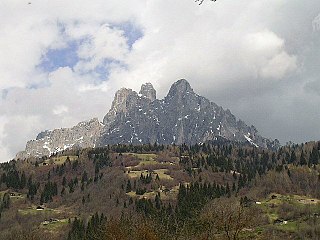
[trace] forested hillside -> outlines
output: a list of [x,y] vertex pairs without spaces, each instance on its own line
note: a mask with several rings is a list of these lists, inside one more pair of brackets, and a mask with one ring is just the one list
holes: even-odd
[[320,142],[311,142],[305,144],[285,146],[276,151],[244,145],[228,143],[208,143],[190,146],[186,145],[115,145],[102,148],[68,150],[48,157],[14,160],[0,165],[0,198],[1,204],[0,239],[68,239],[271,239],[320,239]]

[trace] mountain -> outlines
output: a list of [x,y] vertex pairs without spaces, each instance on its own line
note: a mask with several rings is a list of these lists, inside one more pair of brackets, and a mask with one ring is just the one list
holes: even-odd
[[237,119],[229,110],[225,110],[221,107],[205,98],[196,94],[186,80],[182,79],[172,85],[166,97],[160,100],[156,98],[156,91],[150,82],[142,85],[139,94],[131,89],[123,88],[116,92],[111,108],[101,123],[96,118],[86,122],[82,122],[70,129],[64,128],[51,131],[46,131],[39,134],[36,139],[28,142],[24,151],[17,154],[17,158],[25,158],[31,156],[41,157],[50,155],[68,148],[77,147],[83,148],[88,147],[104,146],[110,144],[146,144],[150,143],[165,144],[188,144],[203,143],[209,141],[216,141],[222,139],[234,142],[247,143],[256,147],[269,148],[273,149],[279,147],[279,142],[270,140],[261,136],[254,126],[248,126],[242,121]]
[[103,126],[96,117],[90,120],[78,123],[77,125],[71,128],[64,128],[52,130],[47,130],[42,132],[38,134],[35,140],[31,140],[27,142],[25,150],[17,154],[16,158],[27,158],[32,156],[36,157],[47,156],[57,153],[69,148],[80,147],[78,148],[95,147],[96,143],[100,136],[103,128]]

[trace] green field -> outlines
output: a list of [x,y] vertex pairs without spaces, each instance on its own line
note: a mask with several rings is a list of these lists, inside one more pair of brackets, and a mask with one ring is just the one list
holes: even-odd
[[290,207],[289,213],[295,211],[299,212],[300,211],[305,211],[307,207],[311,213],[320,213],[320,203],[319,199],[311,198],[306,196],[294,195],[284,195],[273,193],[268,196],[269,197],[260,203],[262,204],[256,205],[261,208],[268,218],[270,224],[275,226],[279,230],[286,232],[294,232],[298,231],[299,227],[303,226],[305,224],[306,218],[297,216],[298,217],[292,217],[296,215],[289,215],[288,219],[282,219],[284,222],[278,224],[274,224],[274,220],[280,219],[279,212],[284,204]]
[[11,196],[10,194],[10,199],[12,202],[16,202],[22,199],[25,199],[27,196],[27,194],[17,193],[19,192],[5,191],[1,191],[0,194],[0,199],[2,200],[3,197],[6,192],[9,192],[11,195],[11,193],[15,195]]
[[126,194],[130,196],[130,197],[137,198],[141,198],[139,199],[145,198],[150,199],[154,199],[157,193],[158,192],[153,191],[144,193],[143,195],[138,195],[133,191],[130,192]]
[[145,166],[158,164],[158,162],[154,160],[142,160],[144,161],[140,161],[140,163],[135,167],[144,167]]
[[68,224],[68,219],[62,219],[55,222],[42,222],[40,226],[40,228],[44,230],[44,231],[55,232],[60,231],[60,229]]
[[[158,156],[155,154],[146,154],[130,153],[124,153],[124,155],[131,156],[137,158],[139,160],[139,164],[136,166],[133,167],[144,167],[145,166],[158,164],[158,162],[154,159]],[[132,167],[128,167],[131,168],[133,168]]]
[[154,199],[158,193],[159,192],[160,192],[160,196],[161,200],[172,200],[176,199],[177,195],[179,191],[179,186],[176,186],[171,189],[167,191],[162,190],[158,191],[159,190],[155,191],[147,192],[142,195],[138,195],[133,191],[132,191],[126,194],[133,198],[136,197],[141,199],[144,198],[150,199]]
[[[155,154],[146,154],[128,153],[124,154],[126,155],[133,156],[138,158],[140,161],[138,165],[133,167],[129,167],[126,169],[132,169],[136,167],[138,168],[142,168],[147,166],[159,164],[159,162],[155,161],[155,158],[158,156]],[[154,179],[156,176],[156,174],[158,174],[160,179],[174,180],[173,179],[170,175],[167,174],[168,170],[166,169],[157,169],[152,171]],[[141,174],[145,175],[149,173],[147,170],[130,170],[130,172],[126,174],[128,174],[129,178],[138,178],[142,175]]]
[[60,157],[55,157],[45,160],[44,163],[48,165],[54,164],[56,165],[60,165],[64,163],[67,159],[69,157],[70,161],[73,161],[78,159],[78,156],[59,156]]
[[33,206],[23,209],[18,209],[18,213],[20,213],[22,215],[36,215],[41,214],[54,213],[52,214],[57,213],[61,213],[61,211],[59,210],[54,209],[46,208],[43,210],[37,210],[36,207],[38,206],[33,205]]
[[128,155],[131,156],[136,157],[140,160],[145,161],[150,161],[154,160],[157,156],[156,154],[146,154],[130,153],[124,153],[124,155]]
[[277,226],[278,229],[284,231],[293,232],[297,231],[298,227],[298,225],[297,221],[289,221],[285,224],[284,224]]
[[161,179],[164,179],[169,180],[173,180],[173,178],[169,175],[167,174],[168,170],[166,169],[156,169],[158,170],[154,170],[155,174],[159,174],[158,175],[161,181]]
[[[168,170],[166,169],[159,169],[152,171],[152,173],[153,177],[155,180],[157,173],[160,179],[173,180],[173,178],[169,175],[167,174]],[[140,178],[141,174],[143,174],[145,176],[150,173],[149,171],[145,170],[137,170],[133,171],[127,172],[128,177],[131,178]]]

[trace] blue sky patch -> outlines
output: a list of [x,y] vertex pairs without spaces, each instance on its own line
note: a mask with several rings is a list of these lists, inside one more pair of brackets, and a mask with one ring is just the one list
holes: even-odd
[[126,39],[127,37],[127,42],[131,50],[133,44],[138,40],[143,37],[143,33],[141,29],[137,26],[135,25],[131,22],[127,22],[117,25],[112,25],[115,27],[124,31],[125,35]]
[[[84,38],[80,40],[72,40],[68,42],[67,47],[62,48],[58,49],[49,49],[43,57],[41,62],[38,66],[42,71],[47,72],[51,72],[61,67],[68,67],[73,68],[80,60],[77,54],[77,52],[82,43],[88,39]],[[120,24],[113,24],[110,26],[124,31],[124,34],[127,39],[127,43],[130,50],[133,44],[139,39],[143,37],[143,34],[140,28],[128,21]],[[108,79],[110,66],[115,64],[125,68],[127,67],[124,64],[118,61],[111,59],[106,59],[103,63],[92,71],[87,73],[94,74],[100,81],[104,81]],[[60,27],[61,34],[65,35],[65,29],[62,23]]]
[[112,59],[105,59],[102,64],[101,64],[92,71],[90,73],[95,75],[97,78],[95,82],[95,84],[100,84],[108,79],[110,72],[110,68],[112,65],[116,65],[122,67],[120,68],[126,69],[127,67],[127,65],[120,61]]
[[77,55],[77,51],[79,44],[77,41],[71,41],[66,48],[58,49],[49,49],[47,53],[43,56],[43,59],[39,67],[46,72],[51,72],[59,68],[60,67],[73,67],[77,63],[79,59]]

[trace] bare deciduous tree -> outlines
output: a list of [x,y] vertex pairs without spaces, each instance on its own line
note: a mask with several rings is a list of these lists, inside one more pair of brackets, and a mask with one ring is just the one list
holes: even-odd
[[254,220],[256,217],[256,211],[251,207],[246,207],[240,203],[238,199],[234,198],[221,198],[215,200],[207,205],[203,212],[202,220],[206,220],[210,222],[212,227],[218,232],[223,232],[228,240],[235,240],[239,239],[239,235],[241,231],[254,225]]

